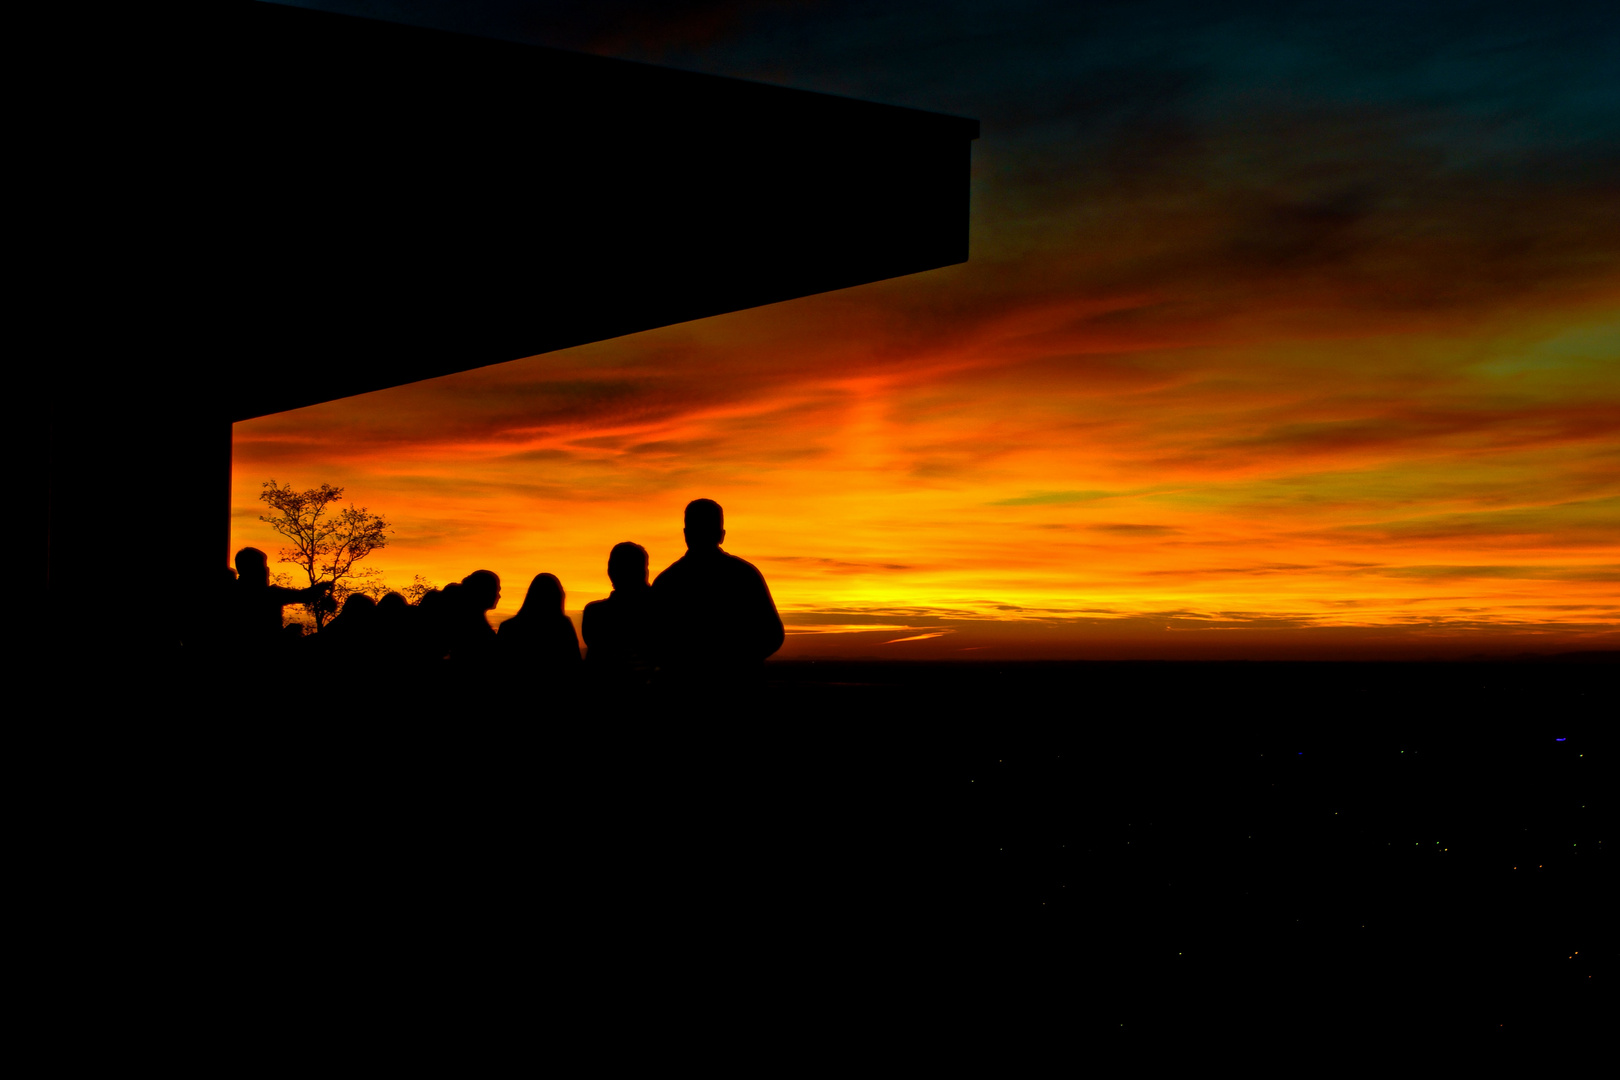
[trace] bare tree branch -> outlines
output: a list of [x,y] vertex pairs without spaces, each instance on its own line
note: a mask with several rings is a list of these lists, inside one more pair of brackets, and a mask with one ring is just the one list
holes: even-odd
[[[332,595],[339,603],[350,594],[380,588],[379,596],[389,591],[380,581],[380,572],[369,568],[356,569],[354,564],[386,545],[391,527],[384,517],[352,505],[330,512],[333,504],[341,501],[344,489],[327,484],[300,492],[271,480],[262,485],[260,497],[273,513],[259,516],[291,544],[279,551],[280,561],[291,563],[303,570],[311,586],[332,582]],[[310,607],[318,630],[330,618],[330,611],[323,607]]]

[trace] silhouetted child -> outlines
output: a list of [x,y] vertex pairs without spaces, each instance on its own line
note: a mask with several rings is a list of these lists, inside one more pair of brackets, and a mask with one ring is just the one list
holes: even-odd
[[586,647],[586,666],[592,676],[614,682],[644,683],[650,676],[655,660],[656,627],[652,593],[648,579],[649,559],[647,551],[638,544],[626,542],[615,546],[610,553],[607,570],[613,590],[608,598],[587,604],[582,614],[582,626]]
[[578,638],[572,622],[563,611],[565,594],[559,580],[548,572],[534,576],[519,612],[501,625],[498,636],[502,659],[515,670],[551,682],[572,682],[577,676],[581,662]]

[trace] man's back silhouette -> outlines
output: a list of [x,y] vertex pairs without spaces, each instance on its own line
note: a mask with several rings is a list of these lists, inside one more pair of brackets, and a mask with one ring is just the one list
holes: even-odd
[[275,646],[284,641],[282,608],[295,603],[318,603],[330,597],[331,584],[326,582],[300,591],[270,584],[268,561],[265,552],[253,547],[246,547],[237,552],[235,559],[237,577],[231,596],[231,625],[228,630],[239,648],[251,650]]
[[661,653],[677,666],[693,671],[719,672],[752,667],[777,651],[785,641],[783,625],[763,576],[753,565],[720,549],[725,533],[722,508],[710,499],[698,499],[688,504],[684,513],[687,553],[660,574],[652,585],[661,625]]
[[611,678],[631,677],[649,670],[656,659],[656,625],[652,593],[648,578],[648,552],[634,542],[623,542],[613,548],[608,559],[608,575],[614,589],[608,598],[587,604],[583,611],[582,628],[587,648],[586,664],[594,675]]

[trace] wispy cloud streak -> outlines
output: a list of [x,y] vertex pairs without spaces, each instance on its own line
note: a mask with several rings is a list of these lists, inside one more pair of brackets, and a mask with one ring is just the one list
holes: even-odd
[[[787,649],[919,650],[919,655],[1203,655],[1205,638],[1251,656],[1364,651],[1587,646],[1620,627],[1620,321],[1620,117],[1603,64],[1620,42],[1581,11],[1340,6],[1285,21],[1242,5],[945,4],[881,13],[850,5],[713,6],[692,20],[609,3],[623,18],[454,25],[581,48],[979,116],[986,132],[975,150],[973,260],[962,266],[656,331],[241,424],[236,431],[236,541],[264,545],[252,498],[268,475],[340,484],[396,521],[396,540],[377,557],[393,576],[448,580],[484,565],[517,581],[546,569],[565,580],[572,607],[606,592],[606,551],[627,538],[648,545],[657,569],[681,553],[680,507],[693,496],[726,505],[730,548],[762,567],[795,633]],[[412,19],[455,23],[458,8],[415,5]]]

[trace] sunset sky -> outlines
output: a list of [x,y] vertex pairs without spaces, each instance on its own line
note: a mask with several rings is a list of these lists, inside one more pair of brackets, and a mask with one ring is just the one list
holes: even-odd
[[1620,21],[1606,6],[1443,4],[718,3],[709,5],[365,3],[311,5],[975,117],[971,261],[963,265],[620,338],[235,425],[232,544],[277,548],[256,496],[267,479],[307,489],[329,482],[394,524],[390,545],[369,560],[400,586],[420,573],[439,585],[487,567],[504,581],[497,619],[514,613],[533,574],[555,572],[574,611],[607,593],[606,553],[623,539],[648,547],[655,573],[682,553],[681,507],[703,495],[726,507],[729,549],[763,570],[790,632],[782,657],[986,658],[1410,658],[1620,648]]

